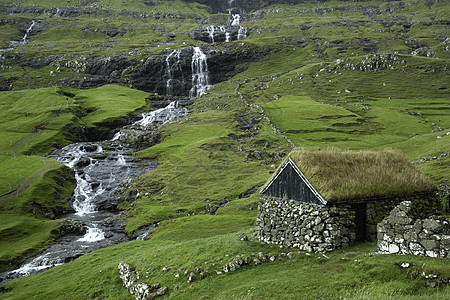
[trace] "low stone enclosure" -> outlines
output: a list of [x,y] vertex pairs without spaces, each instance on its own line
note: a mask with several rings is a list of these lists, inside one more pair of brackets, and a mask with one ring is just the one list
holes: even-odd
[[[409,201],[415,204],[410,213],[416,218],[423,218],[438,212],[440,208],[440,201],[433,184],[408,162],[396,153],[384,152],[332,152],[328,153],[324,151],[319,154],[302,151],[293,151],[261,191],[256,224],[259,239],[264,242],[282,245],[286,247],[294,247],[306,251],[323,252],[346,247],[357,241],[374,241],[377,237],[377,226],[401,201]],[[407,179],[398,183],[393,180],[403,176]],[[410,183],[413,179],[416,186],[411,188]],[[302,172],[298,166],[306,166]],[[348,186],[348,180],[354,186]],[[385,168],[393,168],[386,172]]]
[[380,253],[401,254],[408,254],[433,257],[450,258],[450,220],[442,216],[433,216],[423,219],[416,219],[413,215],[413,203],[410,201],[404,201],[394,208],[386,218],[378,224],[378,250]]

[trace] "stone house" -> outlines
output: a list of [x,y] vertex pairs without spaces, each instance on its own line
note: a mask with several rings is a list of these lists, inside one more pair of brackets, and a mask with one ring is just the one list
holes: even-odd
[[282,164],[262,189],[258,209],[256,225],[260,240],[270,243],[280,244],[287,247],[297,247],[301,250],[323,252],[345,247],[357,241],[371,241],[377,238],[377,225],[399,203],[406,200],[418,203],[417,214],[432,214],[439,205],[435,184],[398,153],[393,151],[302,151],[294,150]]

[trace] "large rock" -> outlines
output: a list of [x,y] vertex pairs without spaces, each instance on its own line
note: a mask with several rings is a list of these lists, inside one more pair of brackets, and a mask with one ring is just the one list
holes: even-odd
[[64,218],[57,221],[61,224],[60,231],[61,236],[62,235],[69,234],[76,234],[83,235],[86,233],[86,229],[83,222],[79,220],[71,218]]
[[161,137],[161,133],[153,127],[149,126],[133,125],[123,127],[120,131],[120,135],[119,139],[122,144],[133,147],[135,149],[143,149],[154,145],[160,142]]

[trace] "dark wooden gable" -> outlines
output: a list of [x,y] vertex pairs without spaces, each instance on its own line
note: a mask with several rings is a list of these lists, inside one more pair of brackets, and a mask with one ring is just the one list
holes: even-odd
[[288,159],[268,184],[263,189],[261,193],[265,196],[273,198],[279,198],[287,200],[293,200],[301,202],[324,205],[326,202],[309,182],[291,159]]

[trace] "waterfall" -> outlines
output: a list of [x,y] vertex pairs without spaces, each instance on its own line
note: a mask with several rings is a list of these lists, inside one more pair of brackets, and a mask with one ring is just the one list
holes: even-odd
[[22,39],[22,44],[26,44],[27,42],[27,38],[29,34],[37,22],[33,20],[31,24],[27,29],[25,34]]
[[133,124],[144,126],[155,125],[160,125],[165,123],[175,118],[179,118],[187,116],[188,112],[188,108],[178,108],[177,102],[175,100],[165,107],[142,114],[142,119]]
[[240,23],[240,15],[238,14],[232,14],[232,21],[231,26],[238,26]]
[[209,37],[212,43],[214,43],[214,38],[215,26],[211,25],[209,26],[207,26],[207,31],[209,35]]
[[208,33],[211,43],[215,43],[215,38],[216,32],[223,33],[224,33],[226,38],[226,42],[230,41],[229,40],[229,36],[230,36],[229,32],[227,32],[227,28],[224,26],[220,26],[208,25],[210,26],[206,26],[206,30]]
[[104,232],[100,229],[96,227],[89,227],[85,235],[81,238],[76,241],[84,242],[88,242],[90,243],[98,241],[105,239]]
[[237,40],[238,38],[238,40],[242,40],[246,38],[247,36],[247,27],[244,27],[240,26],[238,32]]
[[168,97],[172,97],[173,95],[173,79],[174,74],[173,73],[174,67],[179,69],[180,67],[180,61],[181,49],[175,49],[177,50],[173,50],[166,58],[167,72],[166,93],[167,98]]
[[193,47],[194,51],[192,59],[192,87],[189,93],[189,98],[193,99],[200,96],[206,92],[206,90],[210,88],[209,81],[207,62],[207,58],[205,54],[201,51],[200,47]]

